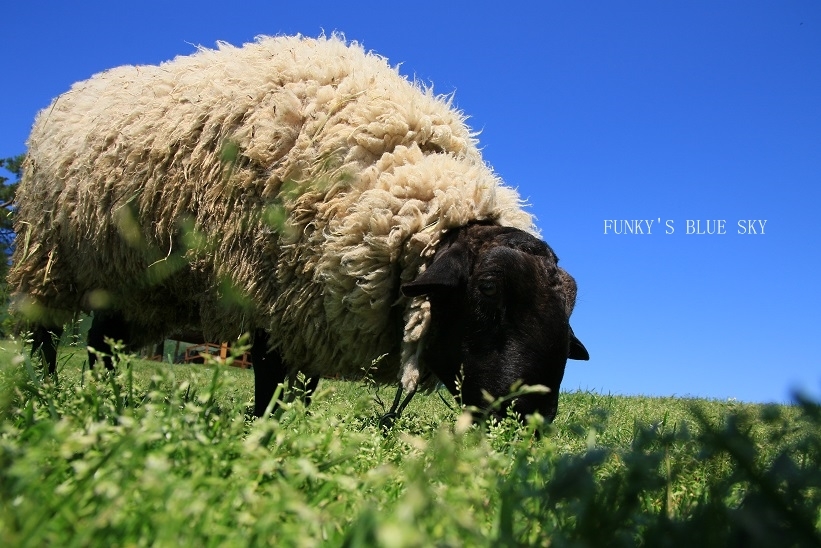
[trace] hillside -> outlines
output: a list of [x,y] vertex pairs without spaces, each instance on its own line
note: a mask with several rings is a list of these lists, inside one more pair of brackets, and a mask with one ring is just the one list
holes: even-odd
[[562,393],[558,417],[552,426],[534,420],[524,427],[511,419],[484,427],[470,425],[447,393],[417,397],[390,432],[378,427],[379,400],[388,405],[394,392],[360,383],[324,380],[308,412],[297,400],[272,419],[247,419],[254,374],[237,368],[171,365],[127,359],[115,375],[82,373],[83,352],[68,350],[60,358],[58,386],[42,381],[38,370],[9,342],[0,354],[0,540],[3,546],[99,545],[462,546],[535,545],[578,546],[684,545],[821,546],[821,413],[818,402],[771,406],[691,399],[608,396],[584,392]]

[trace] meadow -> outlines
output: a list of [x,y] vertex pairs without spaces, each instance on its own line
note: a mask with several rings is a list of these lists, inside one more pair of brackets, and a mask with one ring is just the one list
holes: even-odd
[[557,421],[549,425],[536,416],[523,425],[512,419],[475,426],[447,392],[417,396],[390,431],[380,427],[379,420],[394,392],[365,381],[324,380],[307,410],[299,398],[283,405],[269,419],[250,418],[253,372],[220,365],[171,365],[122,356],[116,373],[84,370],[85,352],[71,347],[61,353],[56,383],[20,351],[19,342],[3,341],[0,352],[0,546],[611,546],[821,546],[821,405],[798,396],[794,405],[762,405],[680,398],[625,397],[585,392],[562,393]]

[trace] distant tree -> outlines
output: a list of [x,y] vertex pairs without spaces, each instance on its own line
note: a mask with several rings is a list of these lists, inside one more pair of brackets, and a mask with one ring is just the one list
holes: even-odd
[[18,182],[22,175],[22,166],[25,155],[21,154],[15,157],[0,159],[0,168],[14,177],[11,179],[0,172],[0,254],[0,304],[0,337],[5,337],[14,330],[14,322],[9,312],[9,297],[7,289],[6,276],[9,267],[14,241],[14,234],[13,225],[15,208],[14,201]]
[[0,167],[12,175],[14,180],[0,174],[0,251],[3,258],[0,262],[0,283],[4,284],[6,273],[14,239],[13,223],[14,217],[14,198],[18,182],[22,174],[22,166],[25,155],[23,154],[11,158],[0,159]]

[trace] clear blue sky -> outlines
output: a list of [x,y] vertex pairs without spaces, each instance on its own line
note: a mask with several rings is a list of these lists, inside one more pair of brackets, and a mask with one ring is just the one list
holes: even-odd
[[[156,63],[222,40],[239,45],[261,34],[341,32],[400,65],[402,73],[434,85],[435,92],[451,93],[480,136],[486,160],[530,201],[543,235],[579,283],[579,298],[572,325],[591,353],[591,362],[570,362],[563,386],[616,394],[674,395],[755,401],[789,401],[792,388],[821,394],[821,216],[821,3],[816,1],[766,2],[563,2],[435,3],[221,1],[59,2],[2,0],[4,85],[0,88],[0,158],[22,153],[34,114],[74,82],[116,65]],[[650,235],[604,233],[608,218],[619,229],[622,220],[654,220]],[[725,234],[687,234],[687,221],[725,220]],[[763,234],[739,234],[738,220],[766,220]],[[672,221],[674,234],[665,234],[667,221]]]

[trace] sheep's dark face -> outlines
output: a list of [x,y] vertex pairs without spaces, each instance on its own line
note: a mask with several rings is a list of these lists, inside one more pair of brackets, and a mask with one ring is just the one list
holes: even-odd
[[[549,394],[525,394],[512,402],[514,410],[523,417],[535,411],[552,421],[557,411],[559,390],[567,359],[588,359],[587,351],[574,335],[567,321],[575,303],[576,286],[573,278],[557,266],[557,258],[548,245],[520,230],[489,225],[475,224],[447,233],[427,270],[416,279],[401,288],[406,296],[428,295],[431,306],[431,327],[423,358],[425,365],[457,396],[467,405],[485,408],[489,405],[484,392],[495,398],[506,396],[517,381],[549,388]],[[493,413],[502,417],[507,411],[504,406]]]

